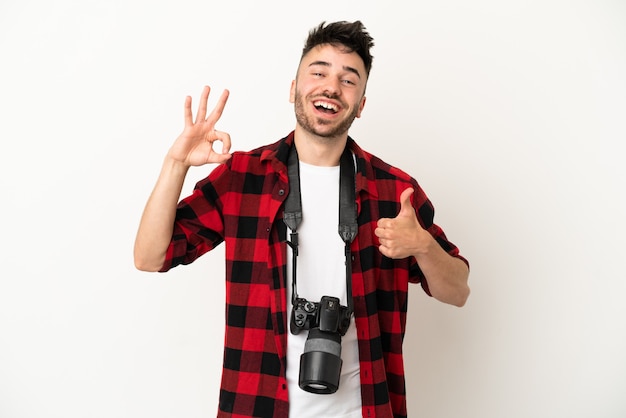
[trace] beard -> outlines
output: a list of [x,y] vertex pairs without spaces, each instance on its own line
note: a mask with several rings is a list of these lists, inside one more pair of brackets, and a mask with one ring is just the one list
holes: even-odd
[[341,120],[338,124],[333,126],[336,122],[329,121],[310,115],[306,113],[304,101],[301,94],[296,90],[295,95],[294,106],[296,119],[299,125],[305,130],[317,136],[330,139],[342,136],[347,133],[358,113],[359,108],[356,105],[353,110],[345,119]]

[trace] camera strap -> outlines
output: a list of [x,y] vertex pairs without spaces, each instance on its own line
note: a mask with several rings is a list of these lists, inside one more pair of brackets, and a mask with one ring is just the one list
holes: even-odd
[[[347,144],[340,160],[339,214],[339,221],[338,232],[345,245],[345,255],[348,314],[351,315],[353,311],[352,288],[352,265],[350,245],[358,233],[356,198],[355,167],[352,154]],[[299,164],[297,151],[294,143],[289,153],[288,162],[289,193],[285,202],[284,221],[291,231],[289,244],[292,249],[293,256],[292,271],[292,304],[298,299],[296,279],[296,263],[298,252],[298,237],[297,228],[302,220],[302,209],[300,185]]]

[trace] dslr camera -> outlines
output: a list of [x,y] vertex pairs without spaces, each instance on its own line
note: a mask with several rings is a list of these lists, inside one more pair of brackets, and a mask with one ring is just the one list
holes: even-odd
[[323,296],[319,302],[311,302],[303,298],[296,298],[291,314],[290,329],[292,334],[297,335],[303,330],[308,330],[309,334],[305,343],[304,352],[300,358],[299,385],[305,391],[318,394],[330,394],[336,392],[338,388],[342,364],[341,353],[341,338],[349,329],[351,313],[347,307],[340,305],[340,299],[329,296]]

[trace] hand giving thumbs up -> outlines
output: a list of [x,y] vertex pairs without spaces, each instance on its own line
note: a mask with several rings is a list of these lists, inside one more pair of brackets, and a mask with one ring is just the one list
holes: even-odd
[[375,233],[379,240],[380,244],[379,249],[382,254],[390,258],[399,259],[407,257],[412,255],[416,256],[421,253],[426,252],[428,248],[435,241],[432,237],[419,223],[414,209],[411,203],[411,196],[415,191],[411,188],[407,188],[402,193],[400,197],[401,206],[398,215],[394,218],[382,218],[378,221]]

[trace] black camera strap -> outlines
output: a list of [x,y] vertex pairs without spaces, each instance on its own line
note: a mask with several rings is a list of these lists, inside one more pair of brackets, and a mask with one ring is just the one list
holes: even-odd
[[[352,154],[348,146],[346,146],[340,160],[339,216],[338,232],[345,244],[345,255],[348,314],[351,315],[353,311],[352,288],[352,265],[350,245],[358,233],[356,198],[355,168]],[[296,263],[298,252],[298,237],[297,228],[302,220],[302,209],[300,185],[299,164],[295,143],[291,148],[288,160],[288,174],[290,190],[285,203],[284,221],[291,231],[289,244],[292,249],[293,256],[292,271],[292,303],[295,304],[297,298]]]

